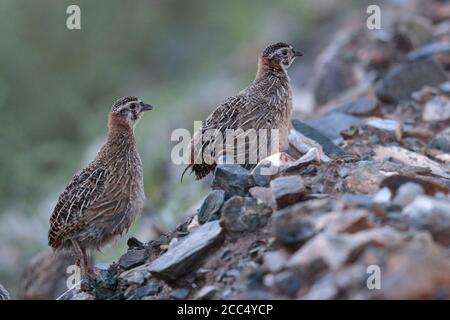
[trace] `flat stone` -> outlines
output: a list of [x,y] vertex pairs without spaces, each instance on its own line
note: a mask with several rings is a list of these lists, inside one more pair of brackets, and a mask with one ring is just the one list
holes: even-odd
[[381,130],[393,133],[397,132],[400,128],[400,124],[398,121],[390,119],[384,119],[378,118],[372,117],[374,118],[369,118],[364,121],[364,125],[372,127]]
[[280,177],[271,181],[270,185],[273,195],[275,201],[278,209],[280,209],[293,204],[300,201],[304,197],[306,193],[306,189],[303,180],[300,176],[293,175],[291,176]]
[[335,155],[337,156],[345,154],[343,150],[330,140],[341,139],[340,132],[345,129],[360,122],[360,120],[356,117],[339,112],[332,112],[330,114],[320,118],[309,120],[305,123],[295,119],[292,122],[294,129],[308,138],[313,140],[322,146],[324,152],[328,155]]
[[351,101],[342,105],[335,110],[342,112],[347,114],[359,116],[368,115],[375,111],[378,106],[378,102],[375,98],[364,96]]
[[218,220],[220,217],[220,210],[224,202],[225,198],[225,192],[222,190],[212,190],[208,195],[202,204],[199,210],[198,215],[198,221],[201,225],[209,221]]
[[150,277],[150,274],[147,269],[149,265],[150,264],[145,264],[121,273],[119,276],[119,281],[129,285],[142,285],[145,281],[146,279]]
[[245,196],[248,195],[248,189],[253,185],[252,176],[250,172],[238,164],[219,164],[216,168],[212,185],[212,189],[219,189],[224,190],[225,194],[225,200],[235,195]]
[[259,203],[255,198],[235,196],[223,204],[221,215],[221,225],[229,232],[234,232],[253,231],[266,225],[272,212],[272,209],[263,203]]
[[199,227],[192,233],[185,237],[177,243],[166,252],[151,263],[148,269],[153,275],[160,277],[164,279],[174,280],[189,272],[191,267],[195,265],[209,248],[211,248],[220,238],[222,231],[219,221],[215,221],[207,222]]
[[431,141],[429,145],[429,147],[440,150],[447,153],[450,153],[450,128],[447,128],[437,134]]
[[428,122],[443,121],[450,119],[450,99],[444,96],[437,95],[426,102],[424,108],[422,116],[423,120]]
[[438,63],[431,59],[422,59],[396,68],[392,70],[376,84],[376,96],[383,101],[394,103],[410,99],[412,93],[419,90],[425,85],[430,86],[439,87],[440,84],[448,80],[445,72],[441,66]]
[[425,230],[429,231],[435,240],[445,245],[450,245],[450,201],[439,200],[426,196],[419,196],[415,198],[413,202],[403,209],[402,213],[407,216],[409,223],[415,228],[419,230]]
[[149,296],[153,296],[159,293],[161,289],[161,286],[157,284],[148,284],[148,285],[141,287],[126,293],[125,298],[128,300],[140,300],[145,297]]
[[146,263],[145,262],[149,255],[146,249],[129,249],[125,254],[121,256],[118,263],[119,263],[120,267],[121,267],[126,270],[133,268],[144,263]]
[[420,47],[408,53],[407,58],[410,61],[412,61],[431,57],[435,55],[444,53],[445,54],[449,54],[450,52],[450,45],[449,43],[437,42],[433,42]]
[[187,298],[189,294],[189,289],[185,288],[179,288],[171,291],[170,296],[171,297],[177,300],[183,300]]

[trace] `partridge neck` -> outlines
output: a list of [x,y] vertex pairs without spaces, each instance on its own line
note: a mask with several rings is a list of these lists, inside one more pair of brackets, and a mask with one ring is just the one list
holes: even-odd
[[128,123],[127,120],[120,116],[114,114],[110,114],[108,124],[108,138],[107,143],[113,150],[118,151],[122,150],[125,151],[135,146],[134,134],[133,130]]
[[285,69],[280,65],[266,58],[262,57],[260,57],[258,61],[258,67],[256,75],[255,80],[257,80],[269,77],[274,77],[288,80],[288,77]]

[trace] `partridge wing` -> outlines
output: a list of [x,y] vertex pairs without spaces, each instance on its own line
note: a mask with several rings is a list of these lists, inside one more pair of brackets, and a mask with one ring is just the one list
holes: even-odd
[[52,214],[50,218],[50,227],[48,237],[49,245],[55,248],[59,247],[64,239],[70,238],[76,230],[82,227],[85,223],[83,217],[85,211],[93,206],[101,197],[104,192],[107,171],[104,167],[98,166],[90,166],[74,176],[69,184],[60,196]]

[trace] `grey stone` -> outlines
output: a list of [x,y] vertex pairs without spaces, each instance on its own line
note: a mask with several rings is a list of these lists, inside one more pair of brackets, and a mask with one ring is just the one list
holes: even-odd
[[159,293],[161,289],[161,286],[157,284],[148,284],[148,285],[141,287],[138,288],[130,291],[125,294],[125,298],[128,300],[139,300],[143,298],[144,297],[151,296],[155,295]]
[[415,183],[409,182],[400,186],[398,190],[396,195],[393,200],[393,203],[402,207],[406,206],[414,200],[417,196],[425,194],[424,193],[424,189],[419,185]]
[[409,223],[415,228],[419,230],[425,230],[429,231],[435,240],[435,241],[440,242],[446,245],[450,244],[450,201],[439,200],[426,196],[420,196],[415,198],[415,200],[402,210],[403,214],[407,216]]
[[426,102],[423,110],[422,119],[429,122],[440,121],[444,121],[450,119],[450,99],[443,95],[437,95],[432,98]]
[[299,204],[276,211],[272,217],[272,232],[279,242],[287,246],[296,246],[305,242],[316,234],[315,226],[312,219],[306,213],[310,211],[308,205],[306,204]]
[[378,101],[374,98],[366,96],[364,96],[356,99],[345,104],[344,104],[337,108],[337,110],[344,113],[358,116],[371,114],[376,109],[378,105]]
[[220,217],[220,210],[224,202],[225,198],[225,192],[222,190],[212,190],[208,195],[202,204],[199,210],[198,215],[198,221],[201,225],[209,221],[218,220]]
[[270,188],[264,187],[253,187],[249,189],[249,191],[253,198],[254,198],[260,201],[268,206],[272,208],[276,207],[272,192]]
[[245,196],[248,194],[248,190],[253,184],[251,173],[247,170],[238,164],[219,164],[216,168],[212,185],[212,189],[221,189],[225,191],[225,198],[227,199],[235,195]]
[[305,136],[315,141],[321,145],[325,154],[338,156],[344,154],[344,151],[330,140],[339,139],[341,138],[340,133],[343,130],[353,125],[357,124],[360,120],[356,117],[339,112],[332,112],[332,113],[321,118],[309,120],[305,123],[295,119],[292,122],[294,128]]
[[272,174],[263,174],[264,170],[263,169],[269,167],[269,163],[260,162],[251,172],[253,180],[253,185],[256,186],[263,187],[267,187],[269,184],[273,176]]
[[81,291],[79,292],[74,293],[72,297],[70,297],[70,300],[95,300],[95,297],[89,293]]
[[419,90],[425,85],[437,87],[443,82],[447,81],[448,79],[444,70],[437,62],[431,59],[422,59],[397,67],[386,74],[376,85],[376,94],[378,98],[384,101],[394,103],[410,99],[412,93]]
[[205,252],[215,244],[220,238],[222,231],[219,221],[215,221],[207,222],[196,229],[190,234],[178,242],[165,253],[152,262],[149,267],[148,270],[154,275],[165,279],[174,280],[189,272],[191,267],[197,263]]
[[145,281],[145,279],[149,278],[150,274],[148,270],[147,271],[148,265],[149,264],[145,264],[137,267],[133,269],[123,272],[119,275],[119,281],[120,281],[129,285],[142,285]]
[[343,30],[334,36],[333,35],[332,40],[324,51],[320,55],[316,61],[314,76],[312,83],[312,88],[314,93],[315,105],[320,106],[339,96],[348,90],[355,87],[358,82],[358,75],[354,66],[356,55],[345,48],[352,45],[352,41],[354,38],[354,33],[347,30]]
[[[341,131],[345,130],[352,126],[359,124],[361,120],[356,117],[342,112],[334,111],[325,116],[318,118],[305,121],[307,125],[312,127],[317,130],[319,130],[325,134],[329,139],[333,140],[337,140],[341,139]],[[310,138],[317,142],[322,146],[323,150],[326,154],[333,154],[340,155],[344,153],[343,151],[332,142],[335,147],[329,146],[328,148],[327,144],[322,143],[316,139],[312,136],[308,136],[305,132],[301,131],[294,125],[295,129],[299,131],[309,138]],[[327,152],[327,150],[332,150],[332,152]]]
[[398,121],[390,119],[384,119],[378,118],[372,117],[374,118],[369,118],[363,122],[365,125],[371,127],[381,130],[393,133],[397,132],[400,128],[400,124]]
[[288,256],[287,252],[283,250],[277,250],[279,251],[274,251],[266,252],[263,257],[263,264],[264,268],[271,272],[278,272],[282,270],[287,260]]
[[129,249],[125,254],[121,256],[118,263],[119,263],[120,267],[121,267],[126,270],[133,268],[144,263],[148,257],[148,253],[146,249]]
[[350,172],[351,171],[347,168],[345,167],[339,170],[339,176],[342,178],[344,178],[348,176]]
[[293,204],[300,201],[304,197],[306,193],[306,189],[303,180],[300,176],[293,175],[291,176],[280,177],[271,181],[270,185],[273,195],[275,201],[278,209],[280,209]]
[[407,58],[410,61],[418,60],[419,59],[428,58],[434,56],[434,55],[443,53],[448,54],[450,53],[450,45],[449,43],[437,42],[433,42],[420,47],[408,53]]
[[450,81],[445,81],[447,82],[443,82],[439,87],[439,89],[443,92],[448,94],[449,92],[450,94]]
[[196,293],[195,299],[200,300],[209,300],[213,298],[217,293],[219,291],[217,287],[211,285],[207,285],[203,287]]
[[297,293],[300,288],[300,281],[296,275],[293,272],[289,271],[284,271],[275,275],[274,280],[274,285],[278,291],[290,297],[293,297]]
[[177,300],[183,300],[187,298],[189,294],[189,289],[185,288],[179,288],[171,291],[170,296],[171,297]]
[[234,232],[253,231],[266,225],[272,212],[272,209],[263,203],[259,203],[255,198],[234,196],[223,205],[221,213],[221,221],[223,228],[229,232]]
[[450,128],[447,128],[436,135],[431,141],[429,145],[432,148],[440,150],[447,153],[450,153]]

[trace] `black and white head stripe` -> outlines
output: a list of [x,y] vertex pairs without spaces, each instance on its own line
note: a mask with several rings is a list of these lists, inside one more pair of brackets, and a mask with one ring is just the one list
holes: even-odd
[[127,96],[129,97],[124,97],[116,101],[112,107],[112,111],[117,111],[121,109],[121,107],[122,107],[130,103],[131,102],[135,102],[139,101],[139,99],[135,97],[131,96]]
[[276,51],[282,48],[292,48],[290,45],[282,42],[278,42],[278,43],[268,46],[263,52],[263,57],[268,57],[274,53]]

